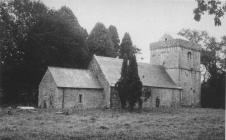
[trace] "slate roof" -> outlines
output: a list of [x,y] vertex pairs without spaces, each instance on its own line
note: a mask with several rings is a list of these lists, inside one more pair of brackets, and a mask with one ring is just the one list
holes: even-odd
[[[147,86],[158,87],[167,88],[182,89],[176,85],[168,74],[163,66],[157,65],[152,65],[145,63],[138,63],[138,70],[139,76],[143,84],[143,86]],[[114,86],[116,82],[117,82],[121,75],[120,72],[121,74],[122,59],[106,57],[94,56],[100,66],[101,69],[106,78],[112,87],[113,86]]]
[[161,36],[161,38],[158,42],[150,43],[150,48],[151,50],[160,48],[175,47],[179,47],[195,50],[199,51],[201,50],[201,46],[197,44],[190,41],[189,41],[182,39],[178,39],[180,38],[175,39],[171,36],[167,34],[165,34],[165,36],[164,34],[162,38]]
[[88,70],[78,69],[67,68],[53,67],[48,67],[48,69],[52,75],[54,80],[56,83],[57,87],[77,88],[95,89],[102,89],[102,88],[99,83],[95,77],[92,73],[92,72]]

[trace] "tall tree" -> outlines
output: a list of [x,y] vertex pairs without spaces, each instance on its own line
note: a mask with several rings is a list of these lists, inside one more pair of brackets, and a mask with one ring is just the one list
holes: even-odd
[[215,26],[219,26],[221,25],[221,21],[226,11],[226,2],[225,2],[218,0],[196,0],[197,4],[197,8],[195,8],[193,12],[194,14],[194,18],[196,21],[200,21],[202,15],[205,15],[203,14],[208,13],[210,15],[214,15],[214,20]]
[[130,58],[129,62],[128,71],[128,93],[129,91],[127,98],[128,96],[129,107],[130,105],[130,110],[133,110],[134,107],[137,102],[139,103],[139,107],[141,110],[142,106],[142,102],[141,98],[142,94],[142,83],[139,77],[138,72],[138,68],[136,58],[137,57],[133,54]]
[[[43,4],[38,1],[21,0],[13,0],[5,3],[1,3],[1,12],[0,14],[1,18],[0,22],[5,28],[0,27],[0,29],[7,33],[9,38],[0,37],[3,47],[1,45],[1,55],[2,53],[1,61],[3,64],[3,79],[4,87],[7,99],[7,102],[11,101],[15,103],[13,100],[16,96],[20,96],[20,93],[32,93],[31,89],[37,89],[39,83],[48,65],[68,67],[74,67],[85,68],[90,58],[88,54],[88,50],[85,42],[86,38],[82,28],[78,23],[77,19],[73,14],[69,8],[64,7],[59,10],[53,10],[49,9]],[[36,95],[36,99],[32,100],[37,102],[37,93]]]
[[140,50],[138,48],[137,49],[135,45],[134,47],[130,36],[129,33],[125,33],[123,38],[122,39],[120,46],[119,55],[120,58],[122,58],[126,55],[129,59],[130,56],[132,56],[132,54],[138,53]]
[[58,15],[59,13],[60,19],[61,17],[63,21],[64,20],[72,30],[76,30],[78,33],[82,35],[82,37],[86,38],[88,37],[88,33],[87,33],[86,29],[83,28],[79,23],[77,18],[74,14],[73,11],[68,7],[65,6],[61,7],[58,11]]
[[[11,97],[10,100],[3,100],[10,103],[10,101],[15,102],[18,98],[17,94],[19,88],[24,86],[21,81],[18,83],[19,69],[22,65],[24,53],[22,49],[24,46],[24,44],[28,37],[28,32],[37,22],[40,17],[47,14],[48,10],[46,6],[42,3],[38,1],[34,1],[32,2],[28,0],[14,0],[10,1],[0,1],[0,29],[1,33],[0,40],[0,48],[1,56],[0,56],[2,67],[2,71],[0,76],[2,80],[2,85],[5,92],[8,97]],[[13,96],[10,96],[12,92]]]
[[[128,33],[125,33],[125,34],[122,40],[120,48],[120,57],[123,58],[123,61],[121,73],[121,77],[117,83],[116,84],[116,89],[118,90],[120,99],[121,100],[122,108],[125,108],[126,104],[128,104],[131,111],[133,110],[135,103],[139,102],[139,107],[142,108],[142,102],[141,98],[142,92],[142,83],[140,80],[138,73],[138,67],[137,65],[135,53],[137,53],[138,49],[137,48],[133,46],[130,36]],[[128,62],[127,60],[128,58]]]
[[201,98],[201,103],[203,107],[220,107],[224,108],[225,106],[224,101],[225,103],[225,90],[224,86],[226,70],[225,68],[226,66],[226,51],[225,53],[226,48],[225,39],[225,35],[219,43],[214,37],[210,37],[205,31],[198,31],[186,29],[179,31],[179,35],[183,36],[189,40],[199,44],[203,46],[201,52],[201,63],[204,68],[204,73],[203,77],[204,79],[202,83]]
[[120,45],[119,46],[120,40],[118,35],[117,28],[115,26],[111,25],[110,25],[108,29],[109,33],[109,34],[114,45],[114,48],[117,53],[117,55],[119,55]]
[[128,95],[128,83],[127,85],[128,81],[128,60],[126,55],[125,54],[123,61],[121,71],[121,76],[120,78],[115,85],[116,89],[118,92],[119,98],[120,98],[122,110],[123,109],[126,107],[126,103]]
[[108,31],[102,23],[97,23],[93,29],[92,30],[88,37],[87,42],[88,48],[91,54],[97,54],[95,55],[105,56],[114,57],[116,56],[116,52],[114,48],[114,45],[112,41]]
[[48,10],[46,6],[42,3],[37,1],[32,2],[28,0],[14,0],[10,1],[4,1],[0,2],[0,28],[1,34],[0,38],[1,52],[1,62],[4,63],[17,63],[21,60],[21,56],[23,53],[20,49],[24,42],[27,38],[29,29],[35,24],[36,24],[39,18],[43,15],[47,14]]

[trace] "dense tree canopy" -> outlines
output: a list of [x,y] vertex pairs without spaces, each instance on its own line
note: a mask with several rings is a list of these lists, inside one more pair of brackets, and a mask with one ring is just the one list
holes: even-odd
[[121,76],[117,83],[116,84],[116,88],[119,94],[120,99],[122,108],[125,108],[127,104],[128,105],[129,105],[130,110],[134,110],[133,109],[136,103],[139,103],[139,107],[142,108],[142,102],[141,98],[142,92],[142,83],[139,77],[138,72],[138,68],[135,54],[138,50],[133,45],[129,34],[127,33],[125,33],[120,46],[120,57],[123,58],[123,62],[121,70]]
[[4,101],[8,102],[10,101],[14,103],[21,101],[18,96],[24,95],[26,93],[25,97],[33,98],[31,102],[38,101],[34,97],[32,90],[37,89],[39,83],[48,65],[49,66],[73,67],[84,68],[88,64],[90,57],[88,54],[88,50],[86,47],[86,42],[87,33],[78,23],[77,19],[69,8],[63,7],[58,10],[54,10],[48,9],[45,5],[38,1],[20,0],[12,0],[12,1],[0,3],[0,25],[1,34],[0,38],[1,42],[1,55],[2,71],[1,76],[6,99]]
[[114,48],[118,56],[118,54],[120,49],[120,44],[119,46],[120,40],[118,35],[117,28],[115,26],[111,25],[110,25],[108,29],[109,33],[109,34],[114,45]]
[[197,2],[197,8],[195,8],[193,12],[194,14],[194,18],[196,21],[200,21],[202,15],[205,15],[203,14],[208,13],[209,15],[213,15],[214,17],[214,22],[216,26],[220,26],[221,25],[221,21],[226,11],[226,2],[225,2],[218,0],[196,0]]
[[130,108],[130,110],[134,110],[133,109],[135,105],[135,103],[139,103],[139,107],[142,108],[142,102],[141,98],[142,94],[142,83],[139,77],[138,72],[138,67],[136,59],[136,57],[134,54],[130,57],[129,61],[128,72],[128,100]]
[[216,38],[209,36],[207,32],[203,31],[198,31],[186,29],[179,31],[179,35],[181,35],[185,37],[189,40],[199,44],[202,45],[201,56],[201,63],[204,68],[204,72],[202,85],[202,89],[201,93],[202,95],[201,99],[201,103],[203,107],[213,107],[220,108],[218,107],[224,108],[225,106],[225,85],[226,63],[226,37],[224,36],[221,41],[217,41]]
[[125,33],[123,37],[120,45],[119,56],[121,58],[122,58],[126,55],[128,57],[132,56],[134,54],[139,52],[140,50],[135,46],[133,44],[130,36],[129,33]]
[[97,55],[104,56],[115,57],[117,54],[115,48],[114,50],[114,45],[113,41],[112,41],[109,33],[105,26],[101,23],[97,23],[93,29],[92,30],[88,37],[87,42],[88,48],[91,54],[95,54]]
[[141,98],[142,94],[142,83],[139,77],[138,72],[138,68],[136,60],[136,57],[133,53],[128,60],[126,55],[124,56],[121,71],[121,76],[119,80],[117,82],[115,86],[120,98],[121,104],[122,109],[126,109],[124,108],[127,107],[128,104],[130,110],[132,111],[136,103],[138,103],[141,110],[142,106],[142,102]]
[[123,61],[121,69],[121,76],[119,80],[117,82],[115,86],[117,91],[118,91],[119,99],[120,97],[121,105],[122,109],[125,109],[128,96],[128,85],[127,83],[128,79],[127,75],[128,71],[128,59],[126,55],[125,54]]

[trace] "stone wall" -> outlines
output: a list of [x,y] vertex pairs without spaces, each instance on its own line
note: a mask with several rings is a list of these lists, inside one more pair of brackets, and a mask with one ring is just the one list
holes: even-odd
[[181,48],[177,47],[167,47],[169,48],[164,48],[156,49],[152,50],[151,48],[150,53],[150,64],[155,65],[162,65],[168,68],[178,68],[179,66],[178,59],[179,61],[179,49]]
[[38,106],[42,108],[58,108],[58,105],[59,103],[57,99],[58,99],[57,94],[57,87],[51,74],[49,70],[48,69],[44,76],[39,85],[39,89],[38,102]]
[[[158,88],[156,87],[143,87],[142,90],[143,108],[151,108],[156,107],[156,98],[158,97],[160,100],[160,106],[174,107],[179,106],[180,106],[181,100],[181,90],[175,89]],[[120,108],[121,106],[120,99],[117,92],[114,87],[112,87],[111,94],[111,108],[116,109]],[[149,95],[144,95],[148,93]],[[138,106],[137,104],[136,107]],[[147,97],[149,98],[146,98]]]
[[171,107],[180,106],[181,91],[177,89],[173,89],[161,88],[152,87],[151,90],[151,95],[149,99],[148,97],[148,100],[143,103],[143,107],[145,108],[156,107],[156,98],[158,97],[160,100],[160,106],[164,106]]
[[[201,81],[200,62],[200,52],[198,51],[182,48],[181,47],[180,54],[180,71],[179,73],[180,79],[179,83],[182,88],[183,88],[182,101],[183,105],[187,105],[198,106],[200,105],[201,91]],[[189,58],[189,53],[191,54]]]
[[[179,66],[180,68],[194,71],[200,71],[200,52],[198,51],[188,49],[182,48],[180,48],[179,53],[180,57],[179,62]],[[190,52],[190,57],[189,55]]]
[[111,91],[110,96],[111,94],[110,99],[110,108],[114,109],[118,109],[121,108],[121,104],[119,96],[117,90],[116,91],[115,87],[111,87]]
[[104,101],[105,99],[104,106],[106,107],[110,107],[110,99],[111,97],[110,92],[111,88],[110,90],[110,85],[107,80],[100,67],[96,59],[95,60],[95,56],[94,56],[90,63],[88,67],[88,69],[92,71],[97,79],[100,83],[100,85],[105,89],[103,90],[104,96]]
[[183,105],[189,105],[198,106],[200,103],[200,98],[201,94],[200,90],[201,86],[200,76],[200,72],[185,70],[181,69],[180,72],[180,76],[181,82],[180,80],[180,85],[183,89],[182,100]]
[[[84,109],[97,108],[101,108],[105,107],[103,105],[104,100],[103,91],[102,89],[83,89],[65,88],[59,88],[58,93],[60,95],[58,99],[61,103],[61,106],[65,109],[72,109],[72,108],[76,110],[77,109]],[[78,96],[81,96],[81,103],[79,100],[80,97]]]
[[163,65],[166,69],[166,70],[171,77],[178,86],[182,87],[182,104],[185,105],[192,106],[200,106],[201,84],[200,61],[200,52],[197,50],[188,49],[183,47],[177,46],[165,48],[162,47],[158,49],[152,49],[150,48],[151,53],[150,51],[151,56],[150,61],[151,64],[159,65]]

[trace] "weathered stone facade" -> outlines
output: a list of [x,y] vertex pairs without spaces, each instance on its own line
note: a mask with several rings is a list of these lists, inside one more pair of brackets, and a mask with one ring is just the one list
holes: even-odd
[[172,89],[163,88],[149,87],[151,90],[151,95],[145,102],[144,100],[143,107],[146,108],[153,107],[157,107],[156,102],[157,98],[159,98],[160,104],[158,105],[162,106],[173,107],[178,106],[180,105],[180,101],[181,95],[180,90]]
[[110,98],[110,108],[114,109],[118,109],[121,108],[121,104],[119,96],[117,90],[116,91],[115,87],[111,87]]
[[109,104],[111,104],[110,102],[111,94],[110,96],[111,90],[110,84],[107,80],[100,67],[100,66],[95,58],[93,59],[92,59],[88,67],[88,69],[92,71],[100,83],[100,85],[103,87],[104,91],[103,89],[104,94],[104,98],[105,102],[104,101],[104,106],[108,108],[108,107],[112,106]]
[[103,88],[77,88],[61,87],[57,86],[57,85],[51,73],[48,69],[39,85],[39,100],[38,106],[42,108],[66,109],[80,109],[99,108],[103,108],[104,98]]
[[[122,64],[122,59],[96,56],[94,56],[86,70],[63,68],[49,67],[39,86],[39,107],[54,108],[60,109],[65,108],[81,109],[94,108],[110,108],[117,109],[121,107],[119,97],[117,92],[115,89],[115,85],[120,77],[120,73]],[[175,45],[169,47],[151,48],[151,64],[145,63],[138,63],[138,73],[143,84],[143,96],[142,96],[144,108],[150,108],[158,106],[166,106],[171,107],[180,105],[181,101],[185,104],[199,104],[199,96],[200,86],[198,81],[200,77],[200,73],[198,68],[199,64],[195,59],[200,57],[198,51],[196,51]],[[189,59],[187,63],[185,58],[189,52]],[[180,94],[183,88],[183,95]]]
[[54,81],[54,80],[49,70],[48,69],[44,76],[41,82],[40,81],[39,90],[39,95],[38,106],[42,108],[58,108],[60,107],[60,103],[58,99],[58,90],[55,82]]
[[166,36],[163,39],[156,43],[151,44],[150,47],[150,64],[155,65],[162,65],[164,66],[171,77],[178,86],[182,87],[182,95],[181,99],[182,105],[193,106],[199,106],[200,104],[201,83],[200,62],[200,51],[199,46],[193,43],[189,43],[188,41],[172,39],[172,37]]
[[[148,87],[144,86],[142,89],[143,109],[144,108],[152,108],[156,107],[156,99],[159,98],[160,102],[159,106],[162,107],[166,106],[167,107],[175,107],[180,106],[181,96],[181,91],[176,89],[163,88],[153,87]],[[120,99],[117,92],[114,87],[111,87],[111,108],[116,109],[120,108],[121,106]]]
[[[69,108],[82,109],[99,108],[103,108],[103,103],[104,99],[103,95],[103,90],[101,89],[82,89],[64,88],[59,88],[58,91],[58,99],[61,103],[62,108]],[[82,99],[79,99],[80,98]]]

